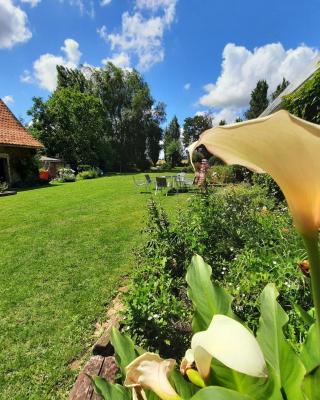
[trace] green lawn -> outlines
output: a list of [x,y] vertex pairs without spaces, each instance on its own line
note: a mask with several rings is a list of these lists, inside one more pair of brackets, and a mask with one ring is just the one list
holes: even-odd
[[[126,274],[133,268],[132,248],[139,244],[146,214],[146,204],[150,196],[134,189],[131,175],[117,175],[98,179],[69,183],[23,191],[14,196],[0,198],[0,314],[0,387],[1,399],[65,399],[78,371],[70,371],[69,364],[87,351],[94,342],[93,334],[95,322],[101,320],[110,301]],[[180,194],[172,196],[156,196],[171,213],[186,202],[188,195]]]

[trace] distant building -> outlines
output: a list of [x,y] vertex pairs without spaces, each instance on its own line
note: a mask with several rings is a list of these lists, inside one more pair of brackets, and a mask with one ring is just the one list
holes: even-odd
[[38,149],[45,147],[30,134],[16,118],[4,102],[0,98],[0,181],[5,181],[12,186],[25,182],[37,177],[38,172],[33,165],[33,158]]
[[300,75],[296,77],[278,97],[269,104],[269,105],[262,113],[259,117],[264,117],[269,115],[281,109],[282,109],[282,97],[289,94],[296,92],[304,83],[310,79],[320,66],[319,65],[320,61],[320,57],[316,57],[316,59],[311,62],[304,70]]

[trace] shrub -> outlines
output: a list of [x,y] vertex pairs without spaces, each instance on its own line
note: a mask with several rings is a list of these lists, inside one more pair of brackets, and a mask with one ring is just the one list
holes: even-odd
[[85,171],[88,171],[92,169],[93,167],[89,165],[83,164],[81,164],[77,166],[78,173]]
[[102,171],[98,168],[91,168],[87,170],[84,170],[77,175],[77,179],[93,179],[103,175]]
[[75,182],[76,178],[75,175],[75,171],[70,168],[62,168],[58,170],[58,177],[57,181],[62,182]]
[[[149,219],[146,231],[146,242],[138,255],[139,268],[130,293],[130,299],[127,303],[127,327],[134,332],[136,341],[150,348],[160,348],[163,355],[168,356],[172,349],[165,346],[160,332],[155,336],[154,321],[150,322],[143,314],[143,310],[161,309],[162,297],[174,299],[187,315],[186,290],[182,279],[192,256],[196,253],[204,257],[205,261],[213,266],[212,279],[228,290],[234,297],[234,310],[240,318],[247,321],[250,328],[255,331],[258,323],[258,300],[260,292],[267,283],[274,282],[282,293],[278,301],[289,315],[288,335],[292,343],[297,347],[305,335],[306,327],[297,317],[293,307],[296,302],[305,309],[312,307],[308,278],[304,277],[297,266],[298,262],[306,258],[301,238],[292,227],[292,223],[285,204],[268,195],[267,187],[258,185],[240,184],[212,190],[190,198],[187,209],[180,211],[176,222],[170,222],[165,212],[153,202],[149,205]],[[174,326],[180,325],[176,319],[175,308],[162,306],[161,318],[165,321],[170,321],[165,330],[171,330],[170,337],[174,338]],[[189,329],[179,332],[180,341],[187,340]],[[155,281],[161,282],[162,292],[154,288]],[[135,296],[139,297],[139,306],[133,306]],[[147,296],[140,295],[143,290],[149,290],[151,294]],[[179,322],[185,324],[188,320],[185,316]]]

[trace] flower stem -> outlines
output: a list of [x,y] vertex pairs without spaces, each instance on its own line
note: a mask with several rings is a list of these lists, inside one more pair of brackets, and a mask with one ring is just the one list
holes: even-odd
[[308,258],[309,260],[311,277],[312,293],[315,310],[316,324],[318,339],[318,354],[320,354],[320,257],[318,239],[318,230],[311,235],[303,235],[304,242],[308,253]]

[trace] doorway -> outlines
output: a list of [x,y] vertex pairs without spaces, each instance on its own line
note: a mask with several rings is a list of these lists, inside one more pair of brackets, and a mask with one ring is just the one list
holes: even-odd
[[0,156],[0,182],[5,182],[9,183],[9,176],[8,163],[8,159]]

